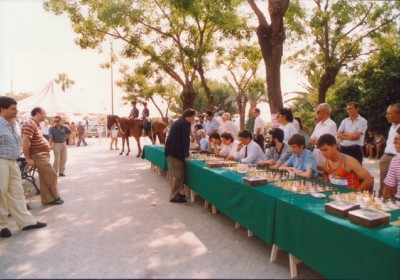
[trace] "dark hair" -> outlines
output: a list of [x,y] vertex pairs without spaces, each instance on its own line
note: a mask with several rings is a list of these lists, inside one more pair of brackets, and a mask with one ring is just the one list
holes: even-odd
[[220,140],[220,136],[218,132],[214,132],[209,136],[210,140],[211,138]]
[[224,132],[221,134],[221,138],[223,138],[227,140],[231,140],[231,142],[234,142],[234,138],[232,134],[228,132]]
[[190,108],[186,109],[182,112],[182,118],[190,117],[195,116],[196,112],[196,111]]
[[203,126],[200,124],[196,124],[194,127],[195,130],[197,127],[198,131],[199,129],[203,129]]
[[239,133],[239,137],[245,138],[249,138],[251,139],[253,138],[252,133],[248,130],[245,129],[245,130],[240,131]]
[[214,113],[212,111],[208,111],[205,113],[209,116],[214,116]]
[[317,143],[317,147],[319,148],[324,145],[332,146],[336,144],[337,144],[336,140],[334,136],[330,134],[324,134],[320,136]]
[[299,124],[299,128],[302,129],[303,129],[303,127],[302,122],[300,117],[294,117],[298,122]]
[[351,105],[354,106],[355,109],[358,109],[360,107],[358,102],[350,102],[346,104],[348,105],[347,106]]
[[131,103],[132,105],[136,105],[138,103],[136,101],[132,101]]
[[299,134],[295,134],[289,139],[288,144],[291,145],[296,145],[300,147],[301,146],[305,147],[305,137],[302,135]]
[[293,114],[290,108],[283,108],[278,111],[279,115],[281,115],[285,116],[286,120],[289,122],[293,122]]
[[278,128],[275,128],[269,131],[270,136],[271,134],[272,139],[278,139],[279,142],[283,142],[284,136],[284,131],[282,129]]
[[400,126],[396,131],[396,133],[400,134]]
[[31,116],[33,117],[37,115],[37,113],[41,113],[42,112],[42,108],[40,107],[35,107],[31,112]]
[[258,113],[260,113],[260,109],[256,107],[257,108],[252,109]]
[[200,118],[204,118],[204,116],[205,115],[201,114],[197,116]]
[[7,109],[12,105],[16,105],[17,103],[18,102],[14,99],[10,97],[4,96],[0,96],[0,110],[1,108],[3,109]]
[[[56,119],[60,119],[61,120],[62,119],[61,116],[57,115],[53,118]],[[67,121],[66,123],[68,123]]]

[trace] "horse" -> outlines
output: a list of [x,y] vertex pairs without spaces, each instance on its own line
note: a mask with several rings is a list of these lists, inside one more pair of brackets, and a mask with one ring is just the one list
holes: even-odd
[[[126,155],[128,156],[130,152],[129,140],[129,136],[133,136],[136,140],[138,147],[138,153],[136,157],[140,157],[142,153],[142,147],[141,149],[140,139],[142,132],[141,120],[133,118],[127,117],[121,117],[114,115],[107,115],[107,127],[109,130],[114,123],[119,127],[121,133],[122,139],[122,149],[119,155],[121,155],[124,153],[125,143],[125,139],[127,143],[127,151]],[[165,144],[166,135],[164,131],[167,126],[167,124],[162,121],[155,120],[151,124],[151,130],[146,131],[146,136],[150,138],[153,145],[158,137],[160,144]]]

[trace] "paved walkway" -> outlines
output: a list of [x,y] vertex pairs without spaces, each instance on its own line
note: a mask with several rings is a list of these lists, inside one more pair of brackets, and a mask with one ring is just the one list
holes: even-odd
[[[19,231],[10,217],[12,237],[7,239],[0,239],[0,278],[266,278],[283,279],[290,278],[288,256],[285,252],[279,252],[276,263],[269,263],[271,247],[255,237],[248,238],[245,229],[235,229],[234,222],[222,214],[214,215],[208,210],[204,209],[200,197],[195,203],[177,204],[169,203],[169,182],[163,177],[150,170],[150,165],[147,161],[135,158],[136,148],[131,156],[118,156],[117,152],[109,150],[105,139],[89,139],[89,145],[85,147],[70,147],[66,177],[58,179],[61,196],[66,202],[61,206],[41,206],[39,196],[33,196],[34,191],[29,182],[24,182],[32,212],[39,220],[47,222],[48,226],[43,229],[28,231]],[[323,277],[304,264],[298,264],[299,278],[320,278]],[[366,164],[374,165],[372,161]]]

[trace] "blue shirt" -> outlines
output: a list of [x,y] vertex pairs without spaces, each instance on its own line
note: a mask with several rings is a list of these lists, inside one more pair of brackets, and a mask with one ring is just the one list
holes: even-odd
[[64,142],[66,141],[67,136],[70,132],[70,131],[66,126],[62,125],[60,128],[60,129],[55,126],[50,127],[49,130],[49,137],[52,138],[53,141],[57,143]]
[[11,124],[6,120],[0,116],[0,158],[8,159],[12,159],[14,160],[18,159],[21,153],[22,145],[21,131],[14,120]]
[[215,130],[217,133],[219,129],[219,123],[217,119],[214,118],[210,121],[205,122],[203,127],[204,127],[205,130],[207,135],[209,135]]
[[298,169],[303,171],[304,172],[310,169],[312,169],[312,174],[313,177],[317,177],[318,173],[317,168],[317,164],[316,160],[314,156],[309,150],[305,149],[304,149],[302,153],[300,155],[292,154],[288,160],[284,163],[284,165]]

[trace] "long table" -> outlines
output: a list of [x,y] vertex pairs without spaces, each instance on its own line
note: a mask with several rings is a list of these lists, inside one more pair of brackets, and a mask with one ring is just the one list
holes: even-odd
[[[252,187],[243,184],[241,175],[235,172],[230,172],[223,168],[207,168],[202,161],[186,161],[186,184],[198,194],[225,214],[251,231],[257,236],[269,244],[274,244],[301,260],[327,278],[388,279],[400,279],[400,227],[390,225],[372,229],[368,229],[352,224],[346,219],[326,214],[324,210],[325,201],[308,195],[300,195],[277,187],[270,183],[264,186]],[[168,166],[163,147],[145,145],[143,157],[167,172]],[[400,210],[391,211],[391,220],[396,221],[400,215]],[[345,192],[346,188],[340,191]]]

